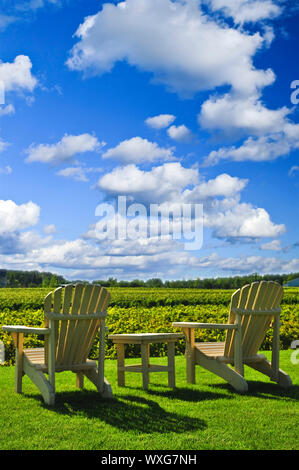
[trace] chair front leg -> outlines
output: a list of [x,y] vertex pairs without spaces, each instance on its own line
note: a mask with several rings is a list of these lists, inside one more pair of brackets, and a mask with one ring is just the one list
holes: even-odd
[[23,333],[19,333],[13,332],[12,335],[16,351],[15,360],[15,389],[16,393],[22,393],[22,388],[23,366]]
[[279,362],[280,340],[280,319],[279,315],[276,315],[273,322],[273,337],[272,352],[271,363],[271,367],[273,371],[273,380],[277,381],[279,376]]
[[55,326],[55,320],[49,320],[49,324],[50,332],[48,342],[48,368],[49,382],[52,388],[54,395],[55,393],[55,373],[56,351],[56,347]]
[[99,332],[99,348],[98,369],[98,374],[99,388],[100,392],[103,392],[104,388],[104,374],[105,348],[105,320],[104,317],[101,321]]
[[193,384],[195,384],[195,348],[194,344],[195,340],[194,328],[184,328],[184,332],[186,337],[186,349],[185,354],[186,360],[187,382]]

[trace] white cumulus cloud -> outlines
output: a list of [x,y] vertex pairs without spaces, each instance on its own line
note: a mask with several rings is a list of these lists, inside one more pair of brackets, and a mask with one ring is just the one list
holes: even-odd
[[214,11],[220,10],[227,16],[233,18],[236,24],[241,24],[245,23],[250,22],[254,23],[265,19],[277,17],[282,11],[281,7],[271,0],[206,0],[210,5]]
[[204,165],[209,166],[215,165],[222,160],[229,160],[241,162],[244,161],[253,161],[257,162],[274,160],[282,156],[288,155],[290,152],[299,148],[299,124],[287,123],[286,121],[279,132],[270,133],[256,137],[249,136],[239,147],[233,146],[222,147],[217,150],[213,150],[204,160]]
[[37,224],[39,217],[40,211],[40,207],[36,204],[31,201],[30,202],[18,205],[14,201],[10,200],[0,200],[0,234],[3,234],[16,231],[21,230]]
[[171,125],[167,130],[167,134],[173,139],[179,142],[187,142],[191,140],[192,136],[192,134],[190,130],[183,124],[179,126]]
[[107,158],[115,159],[123,163],[132,163],[151,162],[157,160],[169,160],[174,158],[173,149],[160,147],[157,143],[149,141],[140,137],[135,137],[130,139],[120,142],[116,147],[108,149],[102,156],[104,159]]
[[176,162],[155,167],[148,171],[143,171],[134,164],[116,168],[99,179],[96,187],[108,196],[113,197],[124,195],[138,203],[164,205],[166,209],[176,208],[184,204],[203,204],[204,212],[204,225],[212,231],[213,237],[225,239],[275,238],[285,232],[285,224],[277,224],[271,220],[270,214],[263,208],[254,206],[250,203],[240,202],[241,193],[248,183],[248,179],[242,179],[225,174],[206,180],[200,177],[198,170],[185,168],[180,163]]
[[75,135],[65,135],[58,143],[52,144],[42,144],[36,145],[32,144],[25,152],[28,156],[25,161],[29,163],[34,162],[38,162],[54,164],[59,164],[71,160],[76,155],[81,153],[97,151],[105,144],[100,142],[99,142],[97,138],[93,135],[86,133],[87,134]]
[[171,124],[173,123],[176,118],[177,117],[171,114],[161,114],[159,115],[147,118],[145,122],[148,126],[153,128],[155,129],[159,129],[167,127]]
[[259,99],[255,95],[249,96],[235,96],[230,93],[220,97],[212,97],[203,103],[198,119],[200,125],[206,129],[220,129],[226,131],[240,131],[246,134],[260,135],[271,132],[280,131],[285,123],[285,118],[290,112],[289,108],[284,107],[277,110],[271,110],[265,107]]
[[0,80],[1,84],[3,84],[5,92],[16,91],[27,91],[32,92],[37,85],[38,81],[32,74],[31,70],[32,68],[32,63],[29,57],[24,55],[20,55],[15,58],[13,62],[0,62]]
[[198,178],[197,170],[184,168],[181,164],[177,162],[167,163],[160,166],[154,167],[148,171],[143,171],[133,164],[127,165],[123,167],[117,167],[99,179],[97,187],[108,194],[129,195],[139,199],[143,201],[154,202],[158,201],[163,202],[167,200],[172,200],[179,192],[183,188],[188,185],[196,182]]
[[200,90],[210,90],[218,86],[229,85],[238,90],[248,93],[273,82],[274,76],[270,70],[256,70],[251,59],[259,49],[265,45],[266,40],[258,33],[251,34],[217,22],[202,12],[198,1],[145,0],[128,0],[117,4],[105,3],[97,14],[87,17],[77,30],[75,35],[78,40],[71,52],[67,64],[71,70],[80,70],[87,74],[100,75],[111,71],[116,62],[125,60],[131,65],[153,73],[155,82],[165,84],[169,90],[185,95],[191,95]]
[[11,115],[15,113],[15,109],[13,105],[11,104],[9,104],[3,107],[0,107],[0,117],[3,116],[7,115]]
[[263,250],[282,251],[281,244],[280,240],[272,240],[272,241],[265,243],[261,245],[261,249]]

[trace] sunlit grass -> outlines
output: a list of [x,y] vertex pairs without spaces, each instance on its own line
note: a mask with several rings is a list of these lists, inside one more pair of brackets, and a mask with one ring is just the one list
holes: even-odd
[[[23,395],[14,393],[14,367],[0,367],[0,449],[39,450],[55,449],[84,450],[144,450],[245,449],[298,449],[299,387],[299,365],[291,364],[291,350],[281,352],[281,368],[291,375],[294,386],[289,390],[284,390],[256,371],[245,367],[245,376],[249,384],[248,394],[238,394],[221,379],[198,367],[196,373],[197,385],[186,385],[185,361],[183,356],[176,356],[176,391],[167,387],[167,373],[152,373],[148,392],[142,390],[142,374],[126,373],[126,387],[118,388],[116,377],[116,360],[106,360],[106,376],[112,386],[114,397],[111,401],[101,399],[92,384],[86,378],[84,391],[75,388],[75,375],[70,372],[57,374],[56,405],[53,409],[45,405],[39,392],[25,375],[23,382]],[[164,363],[166,358],[153,358],[152,363]],[[130,359],[126,361],[137,363],[136,359]]]

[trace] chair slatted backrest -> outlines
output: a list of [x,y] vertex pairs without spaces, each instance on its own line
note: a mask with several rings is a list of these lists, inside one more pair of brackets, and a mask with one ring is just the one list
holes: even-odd
[[[110,298],[110,294],[108,290],[98,285],[68,284],[64,288],[60,287],[46,296],[44,303],[44,312],[45,326],[49,327],[50,321],[55,330],[55,340],[56,348],[55,361],[56,365],[62,365],[66,366],[74,364],[81,364],[85,362],[88,357],[92,345],[101,323],[106,316],[106,310],[108,306]],[[45,345],[45,362],[47,365],[48,357],[48,345],[46,340]]]
[[[241,314],[242,336],[242,354],[243,358],[251,357],[257,354],[265,337],[267,331],[271,324],[275,315],[279,314],[279,308],[283,295],[283,287],[275,281],[260,281],[244,286],[233,294],[231,300],[229,318],[228,323],[235,323],[237,313]],[[225,343],[224,355],[229,358],[233,358],[234,352],[234,330],[228,330]],[[242,310],[245,313],[242,315]]]

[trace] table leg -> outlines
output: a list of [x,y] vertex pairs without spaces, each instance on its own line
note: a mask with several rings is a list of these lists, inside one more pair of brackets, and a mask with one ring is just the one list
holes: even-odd
[[83,371],[82,373],[81,371],[76,374],[76,387],[82,389],[84,388],[84,376]]
[[143,387],[146,391],[148,389],[149,381],[149,344],[143,343],[141,345],[141,351],[142,367]]
[[124,368],[125,364],[125,348],[123,343],[120,343],[116,345],[117,351],[117,364],[118,382],[118,386],[120,386],[124,387],[125,385],[125,372]]
[[173,342],[169,342],[167,343],[168,357],[168,386],[172,388],[175,388],[175,343]]

